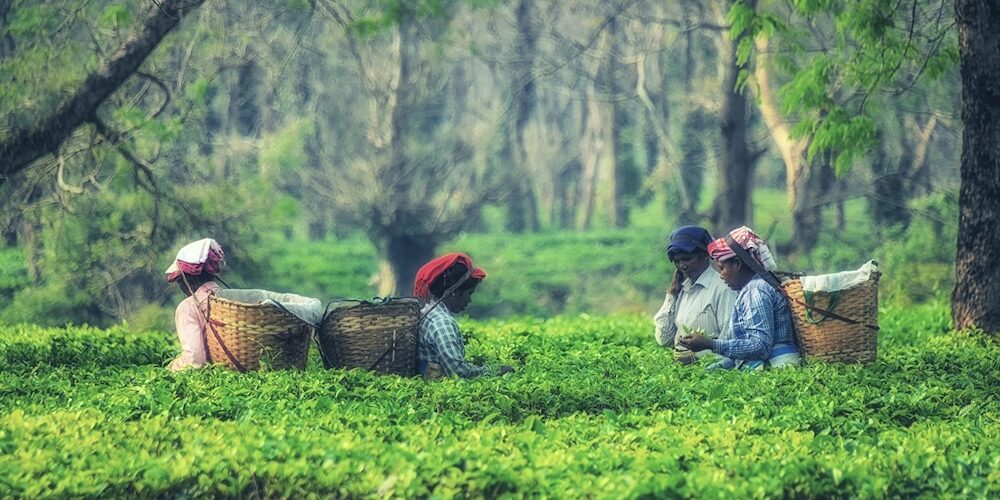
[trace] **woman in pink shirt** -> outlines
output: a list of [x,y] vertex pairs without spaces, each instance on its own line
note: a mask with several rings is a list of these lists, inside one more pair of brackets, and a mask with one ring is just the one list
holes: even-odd
[[173,264],[166,271],[167,281],[177,283],[187,298],[180,302],[175,311],[175,324],[182,351],[167,367],[173,372],[189,367],[201,367],[211,361],[208,356],[206,342],[207,310],[209,296],[215,293],[220,287],[215,281],[224,264],[224,254],[220,245],[213,239],[207,238],[186,245],[178,253]]

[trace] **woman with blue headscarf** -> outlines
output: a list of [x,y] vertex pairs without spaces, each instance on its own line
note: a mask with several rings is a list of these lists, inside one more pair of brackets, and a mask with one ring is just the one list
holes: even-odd
[[713,241],[706,229],[696,226],[684,226],[672,231],[667,249],[667,257],[675,267],[671,284],[667,291],[664,303],[654,317],[655,337],[660,346],[674,348],[679,361],[686,364],[693,362],[696,358],[712,352],[708,349],[693,353],[676,341],[682,335],[696,333],[712,338],[726,339],[730,337],[732,316],[737,294],[721,280],[719,274],[712,266],[706,247]]

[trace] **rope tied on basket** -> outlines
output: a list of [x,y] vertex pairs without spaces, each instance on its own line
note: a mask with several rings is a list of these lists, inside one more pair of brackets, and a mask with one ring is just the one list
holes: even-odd
[[[774,273],[767,269],[734,239],[732,235],[728,234],[723,238],[725,242],[740,261],[744,263],[789,301],[793,301],[805,307],[809,312],[816,311],[824,316],[816,322],[820,322],[829,317],[851,324],[859,324],[867,328],[874,330],[879,330],[879,326],[866,323],[837,314],[833,312],[805,302],[795,297],[790,296],[785,289],[781,285]],[[832,309],[835,304],[828,306]]]

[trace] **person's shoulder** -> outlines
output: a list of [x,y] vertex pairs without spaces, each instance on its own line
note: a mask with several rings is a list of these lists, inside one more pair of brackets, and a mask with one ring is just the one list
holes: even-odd
[[195,315],[199,312],[198,309],[196,300],[194,296],[189,296],[179,302],[175,309],[175,316],[186,315]]
[[450,323],[456,322],[454,318],[443,304],[439,304],[435,307],[431,308],[424,313],[424,322],[431,324]]
[[747,293],[753,293],[757,295],[773,298],[778,298],[782,295],[773,286],[763,279],[758,277],[756,277],[747,284],[745,288]]

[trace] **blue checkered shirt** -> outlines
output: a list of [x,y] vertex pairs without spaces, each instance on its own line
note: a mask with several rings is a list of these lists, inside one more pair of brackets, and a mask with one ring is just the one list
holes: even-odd
[[756,276],[738,294],[732,317],[732,337],[728,339],[715,339],[713,343],[713,351],[735,361],[765,360],[769,358],[773,347],[779,344],[794,344],[792,321],[789,306],[785,297],[760,277]]
[[447,376],[457,375],[463,378],[472,378],[484,375],[494,375],[498,373],[497,367],[487,366],[477,366],[466,361],[464,343],[456,321],[443,302],[425,315],[419,326],[417,355],[419,365],[424,367],[428,363],[439,363]]

